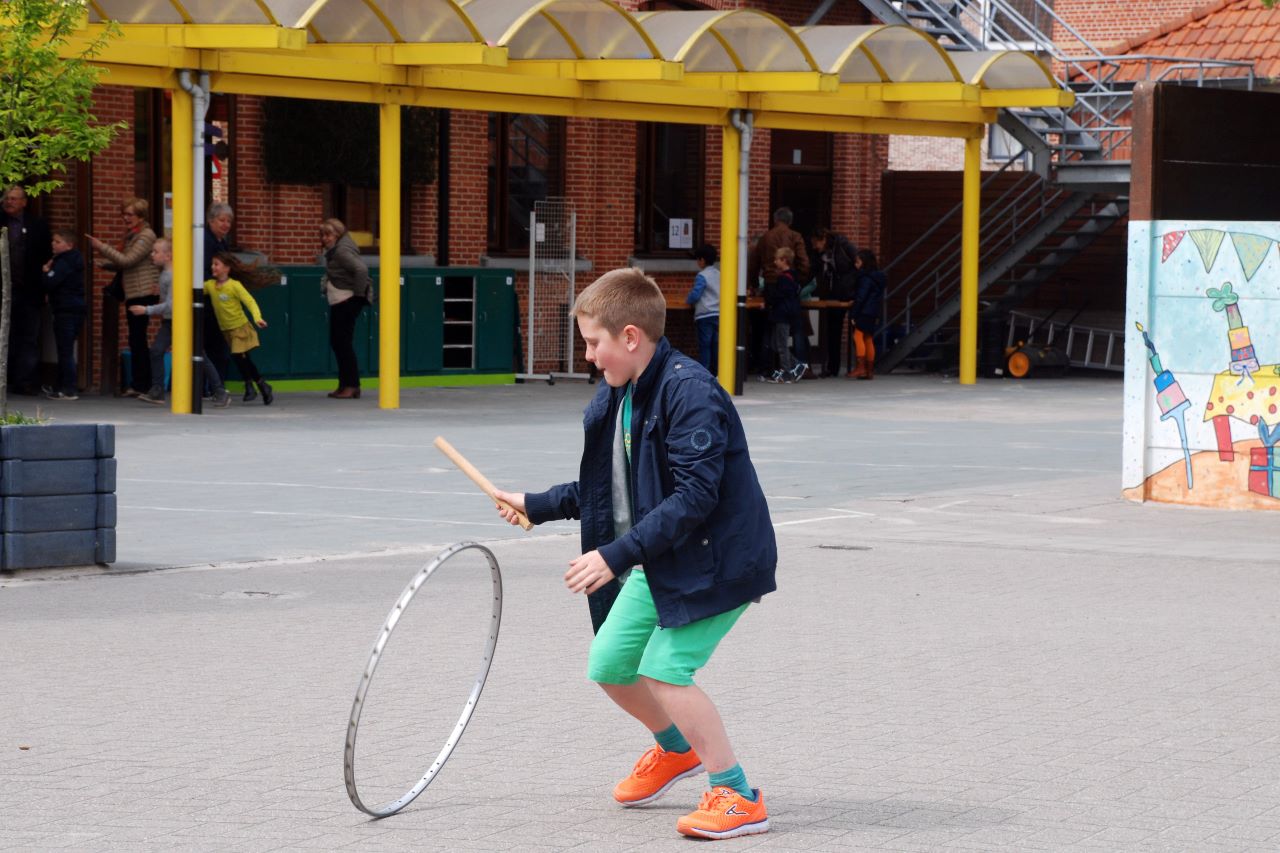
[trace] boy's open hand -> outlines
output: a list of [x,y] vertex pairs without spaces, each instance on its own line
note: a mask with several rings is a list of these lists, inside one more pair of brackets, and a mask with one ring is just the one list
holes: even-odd
[[128,310],[131,314],[138,315],[142,315],[146,314],[146,307],[142,305],[132,305],[134,306],[129,306]]
[[507,505],[497,504],[497,510],[500,516],[511,524],[516,525],[520,524],[517,512],[527,514],[525,504],[525,493],[511,493],[495,489],[492,496],[497,500],[503,502]]
[[571,592],[577,593],[581,592],[592,593],[614,578],[614,573],[597,550],[593,550],[570,562],[570,567],[565,576],[566,585]]

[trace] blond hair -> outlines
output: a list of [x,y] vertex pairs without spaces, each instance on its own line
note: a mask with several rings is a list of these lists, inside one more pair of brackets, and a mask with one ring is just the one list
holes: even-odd
[[784,259],[789,266],[793,263],[795,256],[795,252],[788,247],[780,247],[775,250],[775,260],[779,258]]
[[134,214],[141,220],[145,222],[147,221],[149,209],[149,203],[144,199],[137,197],[131,197],[124,200],[120,207],[121,213],[129,212]]
[[657,283],[640,269],[632,267],[616,269],[603,274],[577,297],[572,310],[573,317],[590,317],[616,338],[627,324],[636,326],[652,341],[658,341],[665,332],[666,301]]
[[320,223],[320,231],[331,234],[340,239],[347,231],[345,224],[339,218],[327,218]]

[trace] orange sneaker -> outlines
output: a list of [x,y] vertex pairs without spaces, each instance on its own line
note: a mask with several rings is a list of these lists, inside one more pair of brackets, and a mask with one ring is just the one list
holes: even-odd
[[704,767],[693,749],[683,753],[667,752],[656,744],[641,756],[630,775],[616,786],[613,792],[614,798],[625,807],[639,806],[652,802],[664,794],[675,782],[700,773]]
[[750,801],[731,788],[718,787],[704,794],[697,810],[679,819],[677,826],[679,832],[688,836],[712,839],[721,839],[767,832],[769,827],[766,807],[760,789],[753,789],[757,798],[755,802]]

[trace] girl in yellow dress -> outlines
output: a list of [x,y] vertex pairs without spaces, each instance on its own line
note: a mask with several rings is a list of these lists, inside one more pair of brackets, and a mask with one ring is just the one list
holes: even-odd
[[[264,405],[270,405],[274,398],[272,388],[261,375],[248,353],[260,345],[255,327],[266,328],[268,324],[262,316],[258,305],[241,282],[230,275],[241,266],[234,256],[226,252],[216,253],[211,262],[212,279],[205,281],[203,286],[208,304],[212,306],[220,329],[228,343],[233,357],[245,382],[244,402],[249,402],[256,398],[260,389]],[[246,307],[252,319],[245,315]]]

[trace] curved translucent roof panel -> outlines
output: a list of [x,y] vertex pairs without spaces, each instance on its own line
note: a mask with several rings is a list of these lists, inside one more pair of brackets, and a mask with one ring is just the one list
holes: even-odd
[[867,26],[817,26],[800,29],[798,33],[823,73],[838,74],[841,82],[856,83],[888,82],[887,76],[861,42],[864,36],[882,28],[882,24]]
[[[181,24],[186,22],[177,8],[168,0],[96,0],[91,6],[90,21],[114,20],[123,23],[169,24]],[[264,22],[264,17],[259,8],[257,22]]]
[[687,72],[778,72],[817,71],[818,67],[794,31],[774,16],[754,10],[730,11],[671,11],[642,14],[637,16],[663,57],[669,60],[683,62]]
[[307,23],[315,37],[326,42],[339,43],[433,42],[440,43],[474,42],[479,40],[478,34],[456,4],[447,0],[378,0],[372,3],[329,0],[316,10],[308,22],[305,18],[296,19]]
[[313,40],[343,43],[435,42],[440,43],[473,42],[481,40],[479,34],[454,0],[379,0],[372,2],[334,0],[318,3],[314,0],[93,0],[89,20],[113,19],[125,23],[168,24],[274,24],[290,28],[308,27]]
[[884,82],[905,83],[940,82],[962,82],[948,53],[931,37],[922,31],[903,25],[881,26],[817,26],[802,30],[800,36],[817,56],[820,51],[824,60],[819,60],[823,71],[840,74],[841,82],[868,82],[865,66],[856,61],[858,53],[864,53],[883,75]]
[[635,19],[608,0],[539,0],[535,2],[521,2],[510,0],[470,0],[463,9],[485,41],[492,45],[508,47],[511,59],[658,59],[657,51]]
[[990,89],[1019,89],[1058,88],[1060,84],[1045,65],[1037,58],[1027,53],[999,51],[957,53],[953,59],[964,81]]

